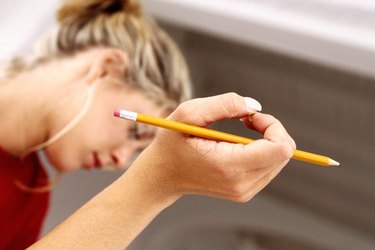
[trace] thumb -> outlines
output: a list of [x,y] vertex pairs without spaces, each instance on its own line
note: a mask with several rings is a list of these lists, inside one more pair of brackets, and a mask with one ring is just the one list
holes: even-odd
[[179,105],[177,109],[170,115],[170,119],[186,123],[203,127],[206,127],[214,122],[226,119],[237,119],[249,116],[251,114],[253,114],[262,109],[261,104],[253,98],[247,97],[243,97],[235,93],[227,93],[225,94],[203,98],[198,98],[187,101]]

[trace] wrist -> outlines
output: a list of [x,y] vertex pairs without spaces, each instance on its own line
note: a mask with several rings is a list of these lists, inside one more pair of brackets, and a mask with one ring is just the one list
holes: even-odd
[[182,196],[182,192],[179,192],[178,186],[175,179],[169,169],[168,163],[163,160],[155,150],[149,147],[138,157],[123,177],[127,179],[125,182],[130,182],[135,184],[148,196],[148,200],[153,203],[152,205],[160,203],[169,206]]

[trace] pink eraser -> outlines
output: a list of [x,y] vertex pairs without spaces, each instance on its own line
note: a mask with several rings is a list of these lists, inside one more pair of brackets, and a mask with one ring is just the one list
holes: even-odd
[[119,117],[120,117],[120,114],[121,110],[122,109],[118,108],[114,111],[114,116]]

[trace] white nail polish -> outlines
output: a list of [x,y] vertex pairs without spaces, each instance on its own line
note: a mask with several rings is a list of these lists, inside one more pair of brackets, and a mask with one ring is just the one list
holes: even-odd
[[248,97],[244,97],[244,98],[246,105],[247,108],[250,113],[260,112],[262,109],[262,107],[260,103],[256,100],[252,98]]

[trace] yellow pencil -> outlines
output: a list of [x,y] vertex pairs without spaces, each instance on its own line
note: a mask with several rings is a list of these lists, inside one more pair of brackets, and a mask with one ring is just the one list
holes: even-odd
[[[114,113],[115,116],[121,118],[134,121],[152,125],[181,132],[187,134],[192,135],[203,138],[221,141],[236,143],[249,144],[255,140],[235,135],[214,130],[200,127],[179,122],[165,119],[158,117],[148,115],[125,110],[123,109],[117,109]],[[294,153],[293,158],[299,160],[307,162],[324,166],[339,166],[340,163],[326,156],[320,155],[299,150],[295,150]]]

